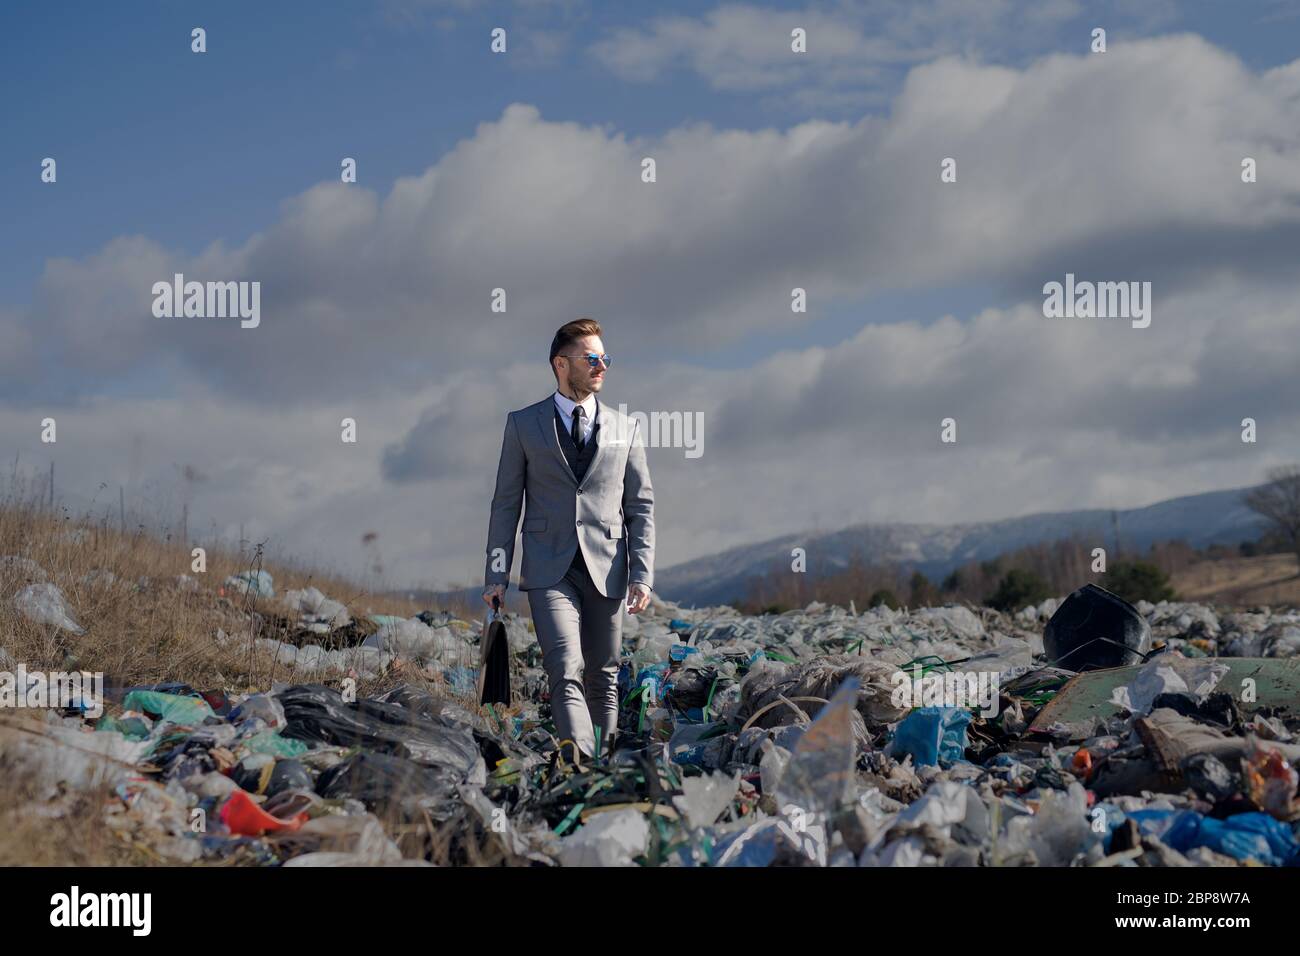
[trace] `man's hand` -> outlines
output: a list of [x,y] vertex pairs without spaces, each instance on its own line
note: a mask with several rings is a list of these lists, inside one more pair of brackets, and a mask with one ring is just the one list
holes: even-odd
[[629,586],[628,599],[628,612],[635,615],[645,609],[648,605],[650,597],[650,593],[648,588],[641,584],[636,583]]
[[491,605],[493,596],[500,598],[504,604],[503,598],[506,588],[504,584],[497,584],[485,588],[482,593],[483,600],[489,605]]

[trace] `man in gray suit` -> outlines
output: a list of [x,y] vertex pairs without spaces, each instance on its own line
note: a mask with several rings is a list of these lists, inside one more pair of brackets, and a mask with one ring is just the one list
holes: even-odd
[[558,389],[542,401],[508,414],[491,510],[483,600],[504,595],[513,561],[514,544],[523,504],[523,554],[519,587],[527,594],[549,684],[552,712],[564,757],[571,761],[611,750],[617,723],[617,679],[621,641],[623,599],[626,594],[629,613],[637,614],[647,606],[653,581],[653,490],[637,421],[597,401],[609,363],[597,321],[583,317],[558,329],[549,354]]

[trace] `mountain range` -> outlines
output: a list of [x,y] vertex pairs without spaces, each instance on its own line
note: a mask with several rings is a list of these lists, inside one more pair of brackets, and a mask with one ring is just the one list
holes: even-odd
[[[1246,507],[1242,498],[1251,488],[1236,488],[1180,497],[1133,509],[1092,509],[1041,513],[993,521],[959,524],[865,523],[826,533],[788,535],[736,547],[659,570],[656,575],[656,592],[682,606],[711,606],[743,599],[749,581],[765,575],[778,561],[789,567],[793,547],[805,548],[808,570],[843,571],[857,551],[867,564],[896,563],[935,580],[967,562],[991,559],[1010,550],[1078,535],[1095,538],[1113,560],[1117,552],[1145,550],[1150,544],[1180,539],[1197,548],[1215,544],[1234,544],[1257,539],[1266,528],[1260,516]],[[1116,526],[1120,545],[1116,549]]]

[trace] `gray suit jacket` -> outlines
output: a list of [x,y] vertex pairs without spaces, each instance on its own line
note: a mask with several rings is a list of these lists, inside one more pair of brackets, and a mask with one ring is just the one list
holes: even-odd
[[595,585],[604,596],[622,598],[631,584],[640,583],[652,589],[654,544],[653,491],[638,422],[598,400],[596,450],[581,485],[568,464],[559,441],[553,393],[538,403],[510,413],[506,422],[488,533],[485,585],[508,584],[522,505],[526,505],[523,523],[523,555],[519,589],[528,590],[552,586],[564,577],[579,547]]

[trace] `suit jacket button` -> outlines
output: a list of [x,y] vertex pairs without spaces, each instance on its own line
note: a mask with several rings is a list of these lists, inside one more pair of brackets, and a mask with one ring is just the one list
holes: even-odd
[[581,488],[578,488],[576,493],[580,496],[583,492]]
[[583,525],[581,520],[577,520],[576,524],[579,526]]

